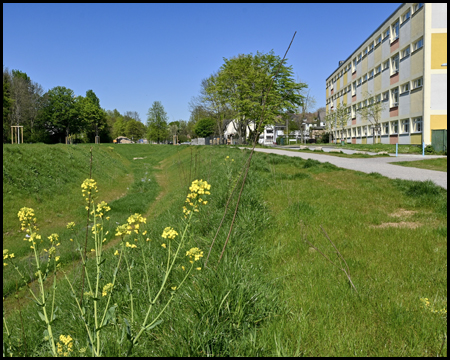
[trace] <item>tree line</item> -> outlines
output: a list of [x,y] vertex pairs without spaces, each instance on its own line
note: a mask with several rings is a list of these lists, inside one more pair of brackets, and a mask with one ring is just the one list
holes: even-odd
[[[20,125],[24,127],[24,142],[36,142],[53,143],[64,142],[67,137],[72,137],[75,142],[94,142],[96,136],[100,136],[101,142],[110,142],[119,136],[125,136],[135,141],[145,137],[150,141],[160,143],[172,140],[173,135],[177,135],[179,141],[183,142],[195,137],[204,137],[212,135],[223,137],[225,126],[232,121],[236,134],[234,138],[241,142],[245,142],[247,132],[252,137],[263,131],[265,126],[283,123],[287,123],[290,132],[300,128],[302,122],[315,104],[315,100],[307,90],[308,85],[298,80],[294,80],[292,67],[272,52],[267,53],[247,54],[240,54],[229,59],[225,58],[222,66],[215,72],[201,81],[200,94],[193,97],[189,105],[191,114],[189,121],[181,120],[169,122],[167,114],[161,102],[156,100],[148,110],[146,125],[142,122],[137,111],[128,111],[122,114],[116,109],[108,110],[101,108],[99,99],[93,90],[87,90],[85,96],[76,96],[72,90],[63,86],[57,86],[45,92],[41,85],[31,80],[24,71],[3,69],[3,143],[11,142],[11,125]],[[253,129],[251,124],[257,124],[262,120],[260,129]],[[303,116],[292,116],[299,113]]]

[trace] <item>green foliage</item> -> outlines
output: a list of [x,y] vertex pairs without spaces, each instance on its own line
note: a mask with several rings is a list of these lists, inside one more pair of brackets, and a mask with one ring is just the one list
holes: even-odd
[[148,140],[156,141],[158,144],[162,141],[167,139],[169,135],[167,122],[168,118],[163,106],[160,101],[155,101],[152,106],[148,111],[147,116],[147,130],[148,128],[147,136]]
[[54,140],[59,140],[64,143],[64,137],[68,136],[71,134],[80,132],[82,125],[82,120],[80,116],[81,109],[82,97],[75,99],[73,90],[61,86],[57,86],[47,92],[46,95],[47,100],[42,111],[42,121],[45,128],[50,134]]
[[[219,71],[215,84],[211,88],[210,92],[217,92],[218,96],[230,104],[230,108],[237,114],[238,130],[241,139],[244,135],[247,127],[251,121],[260,122],[264,110],[264,121],[261,126],[268,124],[273,124],[288,113],[293,113],[302,103],[303,96],[298,93],[307,85],[300,83],[296,83],[293,79],[293,73],[292,66],[281,65],[277,77],[275,78],[281,59],[272,52],[265,54],[258,51],[256,55],[248,54],[241,54],[230,59],[224,58],[224,62]],[[273,79],[273,85],[270,87]]]
[[214,134],[215,130],[216,123],[214,119],[208,118],[203,118],[198,121],[195,126],[194,130],[196,135],[201,138],[207,137],[213,134]]

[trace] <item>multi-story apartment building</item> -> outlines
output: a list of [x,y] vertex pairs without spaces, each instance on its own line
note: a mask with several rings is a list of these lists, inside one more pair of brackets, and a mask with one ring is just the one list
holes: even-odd
[[340,104],[346,104],[351,118],[341,135],[340,129],[336,134],[338,138],[343,138],[350,143],[373,143],[374,126],[366,119],[362,118],[357,110],[367,105],[367,101],[385,102],[384,108],[379,122],[381,126],[378,141],[389,144],[430,144],[432,129],[447,129],[447,3],[404,3],[393,13],[344,61],[339,61],[339,66],[326,80],[326,112],[332,112]]

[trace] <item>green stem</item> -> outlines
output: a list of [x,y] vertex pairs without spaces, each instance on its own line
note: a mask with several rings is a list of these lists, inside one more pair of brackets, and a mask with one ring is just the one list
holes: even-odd
[[111,298],[112,292],[114,288],[115,283],[117,274],[120,264],[123,250],[121,250],[121,252],[119,256],[119,260],[115,271],[113,277],[113,283],[112,289],[108,297],[108,298],[104,313],[102,317],[101,324],[102,327],[103,325],[104,319],[105,319],[108,308],[109,303]]
[[124,253],[124,257],[126,262],[129,279],[130,294],[131,310],[131,322],[133,323],[134,318],[133,299],[132,286],[131,271],[126,254],[127,253]]
[[64,274],[66,279],[70,286],[71,290],[76,302],[81,314],[81,316],[85,325],[89,339],[90,339],[92,345],[92,351],[94,356],[98,356],[95,351],[93,339],[91,333],[87,324],[81,307],[71,283],[66,274],[65,272]]
[[[136,343],[143,331],[146,327],[146,323],[147,321],[153,306],[156,302],[160,295],[166,283],[169,274],[172,269],[180,249],[184,241],[186,234],[188,228],[190,224],[190,222],[193,212],[191,212],[188,219],[179,244],[176,252],[173,258],[172,263],[168,269],[163,280],[163,282],[158,292],[153,300],[150,304],[143,323],[141,329],[132,342],[132,347]],[[167,307],[168,303],[167,303],[163,310]],[[170,302],[173,296],[173,294],[169,301]]]
[[146,262],[144,252],[144,246],[142,246],[141,253],[143,260],[144,264],[144,268],[146,277],[147,287],[148,291],[149,301],[151,301],[151,295],[149,282],[148,271]]

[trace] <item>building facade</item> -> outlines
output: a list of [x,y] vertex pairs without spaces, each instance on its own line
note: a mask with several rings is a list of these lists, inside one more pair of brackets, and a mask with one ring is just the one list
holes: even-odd
[[383,102],[383,108],[379,121],[380,129],[376,133],[379,142],[389,144],[431,144],[431,130],[447,129],[447,3],[404,3],[392,14],[344,61],[339,61],[339,66],[326,80],[326,113],[332,113],[339,104],[346,104],[350,115],[348,123],[342,132],[338,130],[335,137],[346,139],[347,142],[356,144],[373,143],[373,136],[376,129],[370,121],[361,117],[358,110],[371,102]]

